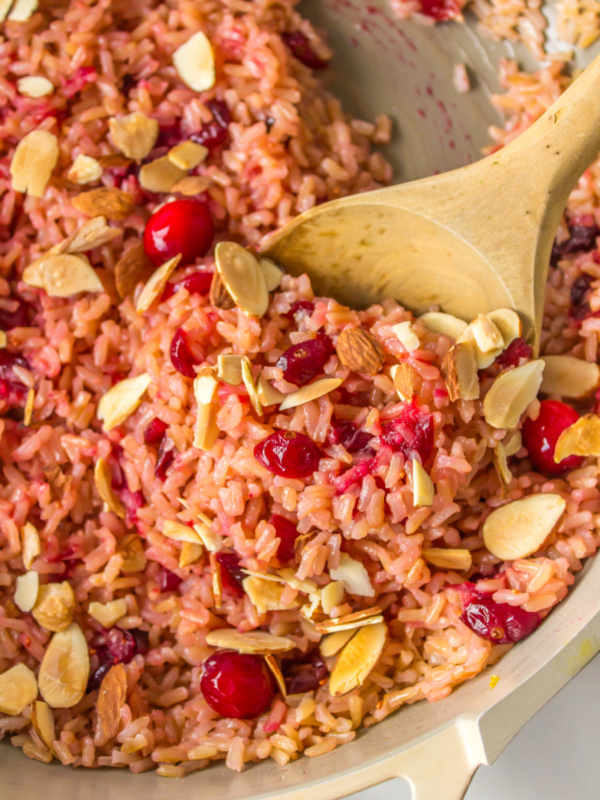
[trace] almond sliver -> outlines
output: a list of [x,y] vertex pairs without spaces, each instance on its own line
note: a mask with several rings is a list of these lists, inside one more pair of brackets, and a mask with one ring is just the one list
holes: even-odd
[[249,396],[253,408],[257,415],[261,416],[263,412],[262,407],[252,373],[250,361],[245,355],[241,362],[241,373],[243,382]]
[[73,234],[63,241],[61,248],[61,252],[72,254],[83,253],[106,244],[121,235],[122,232],[120,228],[107,226],[106,216],[100,215],[87,221]]
[[137,161],[146,158],[155,146],[159,131],[159,123],[138,110],[123,117],[109,119],[109,125],[110,135],[116,148],[127,157]]
[[116,736],[119,730],[122,709],[126,701],[127,693],[127,674],[123,664],[113,665],[101,681],[96,707],[98,716],[99,736],[99,745]]
[[278,688],[284,699],[287,697],[287,690],[284,677],[280,667],[273,655],[268,654],[263,657],[274,678]]
[[434,485],[430,477],[421,464],[417,459],[413,459],[412,479],[413,487],[413,502],[416,507],[430,507],[433,503],[435,492]]
[[10,173],[12,180],[12,188],[18,192],[25,192],[29,195],[36,197],[43,196],[52,173],[58,161],[59,153],[58,141],[55,135],[45,130],[33,130],[19,142],[14,152],[10,166]]
[[103,169],[99,162],[94,158],[80,154],[76,158],[71,167],[67,175],[69,180],[81,185],[93,183],[99,180],[103,173]]
[[197,403],[197,416],[193,446],[204,451],[210,451],[220,433],[217,423],[217,415],[219,408],[217,400],[217,394],[218,382],[214,376],[209,374],[201,374],[194,381],[194,392]]
[[229,385],[236,386],[242,384],[242,365],[243,357],[235,354],[220,354],[217,360],[217,377]]
[[271,292],[278,288],[281,284],[284,273],[271,259],[262,257],[259,261],[260,266],[264,276],[268,291]]
[[383,620],[382,613],[382,609],[378,607],[371,607],[335,618],[323,620],[315,624],[316,630],[321,633],[328,633],[333,631],[348,630],[371,624],[375,624]]
[[431,332],[447,336],[456,340],[463,334],[467,327],[467,323],[463,320],[452,315],[442,312],[427,312],[418,318]]
[[193,544],[202,544],[202,541],[197,532],[186,524],[176,521],[170,520],[166,520],[164,524],[162,532],[165,537],[175,541],[192,543]]
[[181,254],[178,254],[160,266],[151,276],[144,286],[137,300],[136,309],[138,313],[142,313],[148,310],[155,300],[161,296],[170,276],[181,260]]
[[252,653],[264,655],[272,653],[286,652],[296,648],[296,644],[288,638],[261,631],[254,631],[246,633],[242,633],[232,628],[224,628],[209,632],[206,637],[206,644],[219,648],[236,650],[241,653]]
[[44,256],[24,269],[23,280],[29,285],[39,288],[43,288],[49,296],[65,298],[80,292],[103,292],[104,288],[95,270],[84,257],[75,254],[57,253]]
[[577,399],[586,397],[593,393],[600,384],[600,368],[598,364],[586,361],[582,359],[567,355],[551,355],[540,357],[545,365],[541,387],[541,392],[545,394],[556,394],[563,397]]
[[324,378],[307,385],[285,396],[279,407],[281,411],[293,408],[324,396],[335,390],[343,383],[343,379],[333,378]]
[[519,316],[514,310],[507,308],[499,308],[485,314],[498,329],[502,336],[504,349],[515,339],[521,336],[522,330],[522,324]]
[[88,609],[88,614],[105,628],[111,628],[123,617],[127,614],[127,603],[125,598],[119,598],[104,604],[94,601],[89,604]]
[[510,561],[520,558],[524,558],[540,550],[549,538],[556,524],[564,512],[566,505],[565,500],[558,494],[535,494],[507,504],[496,509],[488,516],[483,525],[482,532],[485,545],[492,554],[503,561]]
[[539,359],[527,363],[503,373],[497,377],[486,395],[483,402],[484,415],[487,422],[495,428],[516,428],[522,415],[530,404],[536,397],[542,382],[542,375],[544,371],[544,362]]
[[285,395],[277,389],[261,375],[258,379],[257,388],[258,396],[263,406],[271,406],[282,402],[285,397]]
[[23,552],[23,562],[26,569],[29,570],[34,560],[41,552],[41,544],[39,535],[35,527],[30,523],[26,523],[23,527],[21,531],[22,546]]
[[178,565],[182,568],[195,564],[202,556],[204,549],[201,544],[183,542],[182,545]]
[[341,553],[339,561],[339,566],[335,569],[330,570],[330,575],[332,579],[342,581],[347,592],[351,594],[370,597],[374,596],[375,591],[370,581],[369,574],[362,562],[353,559],[346,553]]
[[340,581],[333,581],[321,589],[321,604],[325,614],[329,615],[333,608],[341,604],[343,601],[345,593],[345,589],[344,584]]
[[151,377],[145,373],[135,377],[125,379],[114,385],[99,401],[97,412],[98,419],[104,422],[103,428],[107,432],[121,424],[136,411],[152,381]]
[[43,701],[36,700],[32,703],[31,710],[31,722],[34,729],[47,748],[52,752],[53,748],[53,743],[56,739],[54,715],[52,709]]
[[0,713],[12,716],[16,716],[22,713],[36,698],[38,694],[38,685],[34,672],[24,664],[20,663],[0,674]]
[[501,332],[486,314],[479,314],[470,324],[471,331],[476,344],[481,352],[486,353],[503,349],[505,345]]
[[387,639],[387,628],[384,621],[376,624],[360,628],[345,646],[341,652],[330,676],[329,689],[332,696],[340,696],[348,693],[358,686],[362,685],[379,660]]
[[268,308],[269,300],[269,295],[264,274],[257,259],[247,250],[237,243],[231,242],[219,242],[215,250],[215,257],[217,269],[229,294],[240,308],[247,314],[262,317]]
[[444,569],[463,571],[470,569],[472,562],[472,557],[470,551],[463,549],[437,548],[426,548],[421,552],[425,562]]
[[173,53],[173,63],[180,78],[187,86],[197,92],[203,92],[213,87],[216,79],[213,49],[207,37],[201,30],[194,34]]
[[102,501],[105,503],[109,510],[115,513],[121,518],[125,518],[125,509],[112,487],[112,474],[110,468],[107,463],[103,458],[99,458],[94,469],[94,481],[96,489]]
[[54,92],[54,85],[46,78],[42,76],[26,76],[21,78],[17,82],[17,89],[19,94],[32,98],[37,98],[49,95]]
[[474,345],[469,341],[462,341],[454,345],[446,354],[443,359],[441,369],[451,401],[464,400],[475,400],[479,398],[480,389]]
[[89,673],[89,655],[87,642],[81,630],[77,624],[73,623],[65,630],[55,633],[48,645],[39,669],[39,688],[43,698],[51,708],[69,708],[77,704],[85,694]]
[[592,456],[600,456],[600,418],[595,414],[588,414],[583,416],[572,425],[562,431],[555,446],[554,461],[559,464],[563,459],[572,455],[585,457]]
[[30,612],[33,608],[37,600],[39,589],[39,576],[37,572],[33,571],[29,571],[23,575],[17,576],[14,597],[15,605],[22,611],[26,613]]
[[293,608],[298,606],[298,602],[286,603],[282,602],[282,596],[285,590],[285,585],[258,577],[250,576],[243,580],[243,584],[244,590],[255,607],[258,614],[262,615],[269,611],[285,610],[288,608]]
[[419,348],[420,346],[420,341],[418,336],[414,330],[410,321],[405,321],[392,326],[392,330],[398,339],[409,353]]
[[170,149],[167,156],[172,163],[181,170],[189,170],[194,168],[206,159],[209,152],[208,148],[191,140],[187,140]]
[[391,377],[399,397],[403,401],[410,401],[414,395],[418,374],[414,367],[406,361],[391,367],[390,372]]
[[321,640],[319,647],[321,654],[325,657],[331,657],[341,650],[344,645],[353,637],[357,629],[353,628],[330,633]]
[[140,184],[145,190],[155,193],[164,193],[171,192],[174,186],[187,176],[187,173],[174,165],[166,155],[142,166],[139,172],[139,178]]
[[506,448],[502,442],[498,442],[494,450],[493,461],[495,468],[500,480],[501,484],[506,487],[511,483],[513,477],[508,465]]
[[75,608],[75,598],[73,589],[67,580],[60,583],[50,583],[39,587],[35,605],[32,610],[32,615],[39,624],[47,630],[54,632],[63,631],[72,624]]

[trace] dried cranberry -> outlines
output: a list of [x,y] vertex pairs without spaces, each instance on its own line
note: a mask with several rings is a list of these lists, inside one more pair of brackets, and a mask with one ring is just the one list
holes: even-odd
[[29,322],[31,306],[20,298],[10,297],[5,300],[9,300],[10,310],[4,307],[0,307],[0,330],[8,331],[16,327],[26,327]]
[[114,626],[107,632],[105,645],[111,658],[113,659],[113,663],[129,663],[136,653],[136,645],[135,640],[131,632],[126,630],[122,630]]
[[306,435],[290,431],[278,430],[256,445],[254,449],[254,456],[263,466],[275,475],[291,478],[304,478],[309,476],[318,468],[321,452],[315,443]]
[[205,700],[211,708],[223,717],[239,719],[250,719],[258,716],[268,709],[274,696],[274,688],[272,676],[262,656],[250,654],[244,654],[229,650],[222,650],[216,652],[204,662],[200,688]]
[[429,458],[433,449],[433,419],[431,414],[420,412],[415,403],[406,403],[403,408],[401,414],[383,425],[382,430],[381,440],[394,451],[402,452],[406,460],[412,459],[417,453],[423,465]]
[[295,58],[306,66],[312,69],[319,70],[326,69],[329,65],[329,61],[320,57],[315,51],[309,41],[306,35],[300,31],[290,31],[281,33],[283,40]]
[[289,311],[283,315],[286,319],[294,320],[298,327],[302,319],[312,315],[315,309],[315,305],[310,301],[300,300],[293,303]]
[[144,440],[146,444],[158,444],[163,440],[165,433],[168,428],[168,424],[158,418],[154,418],[147,426],[144,433]]
[[276,366],[283,370],[283,376],[286,381],[301,387],[308,383],[321,372],[334,350],[333,342],[327,335],[321,334],[310,340],[293,345],[284,352],[277,361]]
[[144,250],[154,265],[158,266],[181,253],[181,266],[186,265],[205,255],[211,246],[214,234],[213,220],[206,204],[192,199],[180,199],[165,204],[152,215],[146,225],[143,237]]
[[133,628],[130,632],[134,639],[135,649],[135,654],[145,655],[149,652],[150,646],[148,632],[138,628]]
[[373,449],[368,445],[374,436],[363,430],[357,429],[350,421],[340,421],[332,420],[328,434],[328,444],[340,444],[350,453],[362,452],[373,453]]
[[497,644],[506,644],[516,642],[531,634],[541,623],[541,616],[535,612],[528,612],[521,608],[502,603],[495,603],[490,599],[481,597],[465,606],[460,618],[470,629],[478,635]]
[[190,138],[194,141],[205,146],[210,150],[224,144],[229,138],[229,131],[228,127],[231,120],[231,114],[228,106],[224,101],[215,99],[207,102],[206,106],[212,114],[213,119],[208,123],[204,124],[198,132],[191,134]]
[[522,360],[528,360],[531,358],[533,351],[530,345],[527,344],[523,338],[520,337],[513,340],[508,346],[495,360],[494,364],[502,369],[506,369],[510,366],[518,366]]
[[175,369],[184,376],[190,378],[195,378],[196,374],[194,367],[201,363],[193,354],[188,344],[188,338],[186,333],[182,328],[178,328],[172,340],[170,350],[170,359]]
[[184,288],[191,294],[206,294],[209,292],[213,277],[213,273],[205,271],[197,271],[188,275],[175,283],[167,283],[160,301],[164,302],[174,295],[179,289]]
[[299,534],[296,524],[284,517],[274,514],[269,518],[269,523],[273,525],[276,532],[276,536],[281,540],[277,552],[277,558],[282,564],[290,561],[294,558],[295,552],[294,548],[295,542]]
[[421,13],[428,17],[437,21],[446,21],[455,18],[460,14],[461,8],[459,4],[454,0],[421,0]]
[[546,473],[557,474],[579,467],[584,461],[583,457],[574,455],[569,456],[558,463],[554,461],[555,448],[560,434],[579,419],[579,414],[570,406],[560,401],[544,400],[540,404],[540,412],[536,420],[527,417],[523,425],[522,431],[524,443],[529,453],[530,458],[536,468]]
[[101,643],[95,647],[95,652],[99,665],[89,678],[87,690],[89,692],[99,688],[103,678],[113,665],[120,663],[128,664],[136,654],[146,655],[149,650],[149,637],[147,632],[140,629],[134,629],[127,631],[114,627],[105,631],[99,638]]
[[327,677],[328,673],[327,666],[319,652],[315,650],[309,662],[299,664],[295,663],[285,670],[284,674],[285,678],[287,692],[290,694],[299,694],[316,690]]
[[[107,653],[108,661],[103,660],[99,667],[90,675],[87,686],[86,691],[88,693],[97,689],[99,689],[103,679],[114,664],[111,658]],[[99,649],[96,654],[100,656]],[[105,651],[105,648],[101,649]]]
[[137,510],[144,505],[144,499],[143,494],[140,490],[133,492],[126,486],[123,486],[119,491],[119,497],[125,508],[126,512],[126,516],[125,520],[128,525],[133,526],[137,521]]
[[4,400],[9,405],[20,405],[25,398],[28,392],[28,387],[19,380],[14,370],[15,367],[20,367],[24,369],[30,369],[29,364],[24,357],[10,353],[4,349],[0,349],[0,400]]
[[569,310],[569,316],[575,320],[584,320],[590,313],[590,307],[587,298],[592,282],[592,277],[587,274],[582,274],[573,281],[570,292],[570,299],[571,307]]
[[161,592],[174,592],[178,590],[182,580],[181,578],[171,571],[161,566],[157,581],[158,586]]
[[175,458],[175,452],[173,443],[165,438],[161,443],[157,456],[157,460],[155,470],[155,477],[162,481],[165,481],[167,476],[168,471],[172,464]]
[[585,215],[578,218],[574,218],[569,226],[569,238],[561,243],[555,241],[553,246],[550,260],[551,264],[556,265],[563,256],[594,249],[596,239],[600,234],[600,230],[596,224],[594,218],[590,215]]
[[240,567],[240,559],[238,555],[232,552],[227,552],[221,551],[216,554],[216,559],[222,568],[221,573],[223,588],[236,597],[242,597],[244,594],[243,585],[243,581],[247,576]]

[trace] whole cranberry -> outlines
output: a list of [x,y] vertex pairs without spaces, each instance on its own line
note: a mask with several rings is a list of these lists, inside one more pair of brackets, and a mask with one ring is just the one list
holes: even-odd
[[544,472],[552,474],[559,474],[571,469],[579,467],[584,461],[583,457],[574,455],[569,456],[558,463],[554,461],[555,448],[560,434],[580,419],[578,414],[571,406],[559,401],[545,400],[540,403],[540,412],[536,420],[527,418],[522,429],[523,441],[529,453],[530,458],[536,468]]
[[315,338],[293,345],[282,354],[276,363],[277,367],[283,370],[283,376],[285,380],[300,387],[305,385],[322,372],[324,367],[334,350],[332,340],[326,334],[319,334]]
[[206,204],[192,199],[180,199],[165,204],[152,215],[146,225],[143,237],[144,250],[154,265],[158,266],[181,253],[181,266],[186,265],[205,255],[212,244],[214,233],[213,220]]
[[281,540],[277,552],[277,558],[282,564],[287,563],[293,559],[295,554],[295,542],[299,534],[296,524],[284,517],[274,514],[269,518],[269,523],[273,525],[276,532],[276,536]]
[[470,629],[478,635],[497,644],[514,643],[531,634],[541,624],[541,616],[535,612],[529,612],[519,607],[514,607],[504,603],[496,603],[490,599],[483,597],[479,597],[464,608],[460,618]]
[[402,452],[406,460],[412,459],[415,453],[419,455],[423,465],[429,458],[433,449],[433,423],[432,414],[422,413],[414,403],[406,403],[399,416],[383,424],[381,438],[382,442],[391,447],[393,451]]
[[278,430],[256,445],[254,449],[254,456],[263,466],[275,475],[291,478],[306,478],[318,469],[321,452],[315,443],[306,435],[290,431]]
[[272,676],[263,658],[257,655],[244,654],[229,650],[222,650],[216,652],[204,662],[200,688],[205,700],[211,708],[223,717],[238,719],[249,719],[257,717],[268,709],[274,697],[274,688]]

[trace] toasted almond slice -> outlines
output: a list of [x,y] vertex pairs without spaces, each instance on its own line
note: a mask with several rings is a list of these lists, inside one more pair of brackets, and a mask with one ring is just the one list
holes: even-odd
[[286,652],[296,648],[296,644],[288,638],[261,631],[255,631],[243,633],[231,628],[222,628],[208,633],[206,639],[207,645],[225,649],[232,649],[242,653],[253,653],[263,655]]
[[6,332],[2,331],[0,331],[0,349],[2,349],[6,348],[7,344],[7,339]]
[[282,402],[285,397],[283,393],[278,390],[261,375],[258,379],[257,386],[258,397],[263,406],[271,406]]
[[291,568],[283,568],[278,571],[279,575],[284,582],[289,584],[293,588],[303,593],[310,594],[317,591],[317,584],[309,578],[301,579],[297,578],[295,574],[295,570]]
[[38,684],[34,673],[25,664],[19,663],[0,675],[0,713],[12,716],[16,716],[22,713],[24,709],[34,701],[38,694]]
[[54,85],[46,78],[42,76],[26,76],[17,80],[17,89],[20,95],[32,98],[37,98],[49,95],[54,92]]
[[176,192],[186,196],[192,196],[200,194],[206,191],[211,185],[211,181],[207,176],[193,175],[188,175],[172,187],[172,192]]
[[216,79],[213,49],[208,38],[201,30],[194,34],[173,53],[173,63],[180,78],[187,86],[197,92],[203,92],[213,87]]
[[122,423],[135,412],[152,381],[151,377],[145,373],[135,377],[125,379],[116,384],[103,395],[98,404],[97,417],[104,423],[103,428],[108,432]]
[[25,22],[31,17],[38,6],[38,0],[15,0],[8,18],[9,21],[21,22]]
[[372,376],[380,372],[383,368],[385,360],[384,350],[380,342],[369,332],[361,328],[346,328],[339,334],[335,347],[339,359],[344,366],[355,372]]
[[340,631],[336,631],[325,636],[320,642],[319,647],[321,654],[325,657],[331,657],[341,650],[344,645],[353,637],[357,628],[353,628]]
[[191,140],[180,143],[169,150],[167,156],[172,163],[181,170],[189,170],[194,168],[205,160],[209,152],[208,148]]
[[140,572],[145,569],[147,562],[142,541],[138,533],[132,533],[124,536],[117,541],[117,551],[123,560],[121,567],[121,572]]
[[285,590],[285,586],[275,582],[251,576],[243,580],[244,589],[256,609],[258,614],[262,615],[270,611],[285,610],[289,608],[293,608],[299,605],[297,601],[287,604],[282,601],[282,595]]
[[541,388],[541,392],[545,394],[557,394],[563,397],[577,399],[586,397],[593,393],[600,384],[600,368],[598,364],[568,355],[551,355],[540,357],[545,366]]
[[106,224],[106,217],[99,215],[87,221],[73,234],[66,239],[61,246],[61,251],[71,254],[78,254],[83,253],[106,244],[121,235],[121,229],[116,227],[111,227]]
[[454,339],[458,339],[463,334],[467,327],[467,322],[454,316],[443,312],[426,312],[418,318],[431,332],[447,336]]
[[434,485],[430,477],[423,467],[417,459],[413,459],[412,477],[413,489],[413,502],[416,507],[428,507],[432,505],[435,493]]
[[414,330],[411,321],[405,321],[392,326],[392,330],[398,339],[409,353],[412,352],[420,347],[420,341],[418,336]]
[[229,385],[236,386],[242,384],[242,356],[234,354],[219,354],[217,361],[217,377]]
[[35,389],[29,389],[27,396],[26,403],[24,411],[23,422],[24,426],[27,427],[31,425],[33,419],[33,415],[35,398]]
[[102,175],[103,169],[99,162],[94,158],[81,154],[76,157],[67,175],[69,180],[81,185],[93,183],[98,181]]
[[284,273],[282,269],[278,266],[271,259],[263,257],[259,259],[259,264],[264,276],[268,291],[271,292],[276,290],[281,284]]
[[105,155],[99,157],[99,162],[103,168],[108,170],[126,168],[130,166],[133,162],[122,154],[120,153],[114,153]]
[[104,604],[94,601],[89,604],[88,609],[88,614],[105,628],[111,628],[123,617],[127,614],[127,603],[125,598],[119,598]]
[[343,379],[333,378],[324,378],[307,385],[285,396],[280,406],[281,411],[296,407],[303,404],[327,395],[336,389],[343,383]]
[[52,709],[43,701],[35,700],[31,706],[31,722],[34,729],[47,748],[52,752],[53,750],[53,743],[56,739],[54,715]]
[[220,433],[217,423],[217,414],[219,409],[217,399],[217,392],[218,382],[215,377],[209,374],[201,374],[194,381],[194,392],[197,403],[197,416],[193,446],[205,451],[210,451]]
[[485,545],[492,554],[504,561],[508,561],[529,556],[542,548],[551,535],[556,524],[564,512],[566,505],[565,500],[558,494],[534,494],[495,509],[485,520],[482,530]]
[[50,583],[39,587],[36,603],[31,612],[36,621],[47,630],[57,632],[67,629],[72,623],[76,604],[73,589],[67,580],[60,583]]
[[211,552],[209,554],[209,561],[211,570],[212,586],[215,607],[220,609],[222,602],[223,583],[222,576],[222,569],[221,565],[216,558],[215,553]]
[[494,449],[493,462],[502,486],[506,487],[509,486],[512,480],[512,473],[508,465],[506,450],[502,442],[498,442]]
[[30,132],[19,143],[14,152],[10,166],[10,173],[12,180],[12,188],[18,192],[26,192],[29,196],[39,197],[43,196],[52,173],[58,161],[59,153],[58,141],[56,136],[48,131],[39,129]]
[[287,691],[284,677],[278,663],[273,655],[267,653],[264,657],[266,663],[274,678],[278,688],[284,699],[287,697]]
[[39,534],[34,526],[30,523],[26,523],[21,530],[21,534],[23,554],[23,562],[26,569],[30,570],[32,564],[35,559],[41,552],[41,546]]
[[110,136],[116,148],[127,157],[134,160],[140,160],[146,158],[154,147],[159,133],[159,123],[138,110],[120,118],[109,118],[109,124]]
[[519,316],[514,310],[507,308],[500,308],[487,313],[487,317],[498,329],[502,336],[504,349],[515,339],[521,336],[522,330],[522,325]]
[[383,620],[382,613],[382,609],[378,607],[372,607],[331,619],[325,619],[317,622],[315,626],[317,631],[321,633],[327,633],[338,630],[347,630],[364,626],[370,624],[375,624]]
[[484,353],[488,353],[505,348],[503,337],[500,331],[487,315],[480,314],[469,324],[477,347]]
[[77,704],[85,694],[89,673],[89,654],[86,639],[77,623],[72,623],[67,629],[54,634],[47,648],[39,669],[39,689],[44,700],[53,708],[69,708]]
[[477,364],[473,344],[467,340],[456,344],[447,352],[443,359],[441,369],[451,401],[464,400],[474,400],[479,398],[480,392],[480,386],[477,371]]
[[591,456],[600,456],[600,418],[595,414],[588,414],[583,416],[572,425],[562,431],[555,446],[554,461],[559,464],[563,459],[573,455],[586,457]]
[[215,532],[214,532],[210,526],[201,521],[201,522],[195,524],[194,529],[198,534],[205,548],[211,553],[216,553],[223,549],[223,539]]
[[212,279],[209,298],[211,305],[222,310],[230,310],[236,307],[236,303],[229,293],[223,279],[217,270],[215,271]]
[[126,702],[127,692],[127,674],[123,664],[116,664],[110,668],[102,680],[96,705],[101,744],[106,742],[117,735],[120,725],[121,711]]
[[143,165],[139,172],[139,177],[140,185],[147,191],[155,193],[165,193],[170,192],[177,183],[186,177],[186,172],[178,168],[171,162],[167,156],[163,156],[149,163]]
[[166,520],[164,524],[162,532],[165,537],[175,541],[192,543],[193,544],[203,544],[197,532],[186,524],[176,521],[170,520]]
[[467,326],[463,333],[457,338],[457,344],[471,343],[477,366],[477,369],[485,369],[491,365],[504,348],[503,343],[502,345],[484,352],[479,346],[475,337],[472,323]]
[[545,365],[543,360],[538,359],[524,364],[501,374],[496,378],[484,399],[483,404],[484,415],[487,422],[495,428],[516,428],[522,415],[530,404],[536,397],[541,385]]
[[346,591],[350,594],[370,597],[375,595],[375,591],[370,581],[369,574],[362,562],[356,560],[352,558],[346,553],[341,553],[338,568],[330,570],[330,576],[335,580],[343,581]]
[[322,589],[320,598],[322,607],[325,614],[329,615],[332,609],[342,603],[344,598],[345,592],[344,584],[340,581],[332,581]]
[[340,696],[348,693],[358,686],[362,685],[378,661],[385,645],[387,637],[387,628],[384,622],[360,628],[343,649],[331,673],[329,687],[331,695]]
[[112,220],[120,220],[125,218],[133,211],[134,202],[131,196],[125,192],[115,188],[107,188],[103,187],[82,193],[72,199],[72,205],[78,210],[92,217],[102,215]]
[[237,243],[231,242],[219,242],[215,250],[215,257],[217,269],[229,294],[240,308],[249,315],[262,317],[268,308],[269,298],[265,277],[258,261],[250,252]]
[[43,288],[49,296],[65,298],[80,292],[103,292],[104,288],[96,272],[86,259],[79,255],[63,253],[65,254],[47,254],[24,269],[23,276],[24,282],[37,288]]
[[150,262],[144,251],[143,243],[140,243],[131,248],[124,253],[115,266],[115,281],[117,290],[122,298],[131,294],[140,280],[143,274],[150,265]]
[[107,463],[103,458],[99,458],[94,469],[94,481],[98,494],[109,510],[115,513],[121,518],[125,518],[125,510],[121,502],[112,488],[112,474],[110,468]]
[[440,568],[458,571],[466,571],[472,566],[472,557],[470,551],[463,549],[437,548],[425,548],[422,552],[423,559],[428,563]]
[[194,543],[184,542],[182,544],[179,560],[179,567],[188,567],[198,562],[204,551],[202,545]]
[[261,416],[263,412],[262,407],[252,373],[250,361],[245,355],[241,362],[241,369],[242,379],[249,396],[253,408],[257,415]]
[[522,448],[522,437],[521,432],[517,430],[506,436],[502,443],[507,457],[514,455]]
[[411,400],[415,393],[416,382],[418,377],[418,373],[412,365],[406,362],[392,366],[390,370],[390,374],[399,397],[402,401],[407,401]]
[[14,596],[14,601],[17,607],[25,613],[30,612],[35,605],[38,597],[39,587],[39,576],[37,572],[33,571],[29,571],[23,575],[18,576],[16,580],[16,586]]
[[171,275],[181,260],[181,254],[178,254],[160,266],[152,275],[143,288],[137,300],[136,307],[137,313],[142,313],[148,310],[156,299],[160,297]]

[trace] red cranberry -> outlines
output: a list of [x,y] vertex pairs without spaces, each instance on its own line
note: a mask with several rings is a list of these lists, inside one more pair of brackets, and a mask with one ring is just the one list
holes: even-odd
[[278,430],[255,446],[254,451],[255,458],[273,474],[290,478],[305,478],[312,474],[318,467],[321,454],[316,444],[306,435],[289,431]]
[[211,215],[206,204],[192,199],[180,199],[165,204],[149,218],[144,231],[143,240],[145,252],[154,265],[159,266],[179,253],[182,257],[181,266],[186,265],[205,255],[211,246],[214,234],[214,227]]
[[168,282],[161,298],[161,302],[164,302],[174,295],[179,289],[184,288],[191,294],[206,294],[209,292],[213,277],[213,273],[205,271],[196,271],[174,283]]
[[282,564],[287,563],[294,559],[295,551],[294,545],[299,533],[295,523],[279,515],[273,515],[270,516],[269,523],[275,526],[276,536],[281,540],[277,552],[277,558]]
[[421,0],[421,13],[437,21],[446,21],[454,18],[460,13],[461,9],[456,0]]
[[181,578],[171,571],[161,566],[159,573],[157,583],[161,592],[174,592],[178,590],[182,580]]
[[244,654],[229,650],[222,650],[216,652],[204,662],[200,688],[205,700],[211,708],[223,717],[239,719],[250,719],[258,716],[268,709],[274,697],[274,688],[272,676],[263,658],[257,655]]
[[300,300],[293,303],[289,311],[283,315],[286,319],[294,320],[298,327],[302,319],[312,315],[315,309],[315,305],[310,301]]
[[541,616],[535,612],[529,612],[519,607],[515,607],[502,603],[495,603],[490,599],[481,597],[465,606],[460,618],[470,629],[478,635],[497,644],[504,644],[516,642],[531,634],[541,623]]
[[283,376],[285,380],[300,387],[306,385],[321,372],[334,350],[331,338],[323,334],[317,336],[313,339],[293,345],[284,352],[277,361],[276,366],[283,370]]
[[154,418],[147,426],[144,433],[144,440],[146,444],[158,444],[163,440],[165,433],[168,428],[168,424],[158,418]]
[[0,307],[0,330],[8,331],[16,327],[26,327],[29,322],[31,306],[20,298],[10,297],[10,310],[4,307]]
[[125,508],[126,516],[125,520],[128,526],[133,526],[137,521],[137,510],[144,505],[144,499],[143,494],[140,490],[133,492],[126,486],[125,486],[119,490],[119,497]]
[[161,443],[157,456],[157,460],[155,470],[155,475],[160,481],[165,481],[167,476],[168,471],[172,464],[175,458],[175,452],[173,443],[165,438]]
[[294,663],[289,668],[284,671],[287,692],[290,694],[301,694],[318,689],[319,687],[327,677],[328,673],[327,666],[323,659],[318,651],[313,651],[310,661],[302,663]]
[[422,413],[414,403],[404,404],[401,414],[383,425],[382,430],[381,440],[394,451],[402,452],[406,460],[412,459],[417,453],[423,465],[429,458],[433,449],[433,423],[432,414]]
[[196,373],[194,367],[201,363],[194,355],[189,347],[186,333],[182,328],[178,328],[172,340],[170,350],[170,356],[172,364],[177,371],[184,376],[190,378],[196,378]]
[[[109,660],[103,660],[99,667],[95,671],[90,674],[86,690],[87,693],[99,689],[103,679],[114,664],[112,660],[108,656]],[[100,651],[98,650],[96,655],[100,656]]]
[[570,318],[578,321],[584,319],[590,315],[590,307],[587,298],[592,282],[592,277],[587,274],[582,274],[573,281],[570,292],[570,300],[571,306],[568,313]]
[[522,429],[523,439],[531,460],[536,468],[547,473],[556,474],[579,467],[584,461],[583,457],[574,455],[567,457],[557,464],[554,460],[555,448],[560,434],[579,419],[578,413],[570,406],[560,401],[544,400],[540,403],[540,413],[536,420],[527,418]]
[[373,449],[368,445],[374,436],[363,430],[357,429],[350,421],[342,421],[332,420],[328,434],[328,444],[341,444],[349,453],[366,452],[374,453]]
[[224,101],[215,99],[207,102],[206,105],[212,114],[213,118],[211,122],[207,123],[197,132],[192,134],[190,138],[194,141],[206,147],[211,150],[226,143],[229,138],[229,131],[228,127],[231,120],[231,114],[227,105]]
[[30,369],[29,364],[24,357],[10,353],[4,349],[0,349],[0,400],[4,400],[9,405],[20,405],[25,398],[28,392],[28,387],[19,380],[14,370],[14,367],[20,367],[26,369]]
[[140,629],[133,629],[127,632],[115,627],[107,630],[99,638],[101,643],[94,648],[99,664],[95,671],[91,674],[87,687],[88,692],[100,687],[102,680],[111,667],[119,663],[128,664],[136,654],[146,655],[149,650],[149,637],[147,632]]
[[317,55],[305,34],[299,31],[282,32],[282,38],[294,57],[303,64],[312,69],[319,70],[326,69],[329,65],[329,61],[324,59]]
[[240,559],[237,553],[221,551],[216,554],[216,560],[222,566],[221,573],[223,588],[231,593],[234,597],[243,597],[244,593],[243,586],[243,581],[247,576],[240,567]]
[[501,369],[505,369],[511,366],[518,366],[522,360],[528,360],[531,358],[533,351],[530,345],[527,344],[523,338],[520,337],[513,340],[508,346],[496,359],[494,363]]
[[572,219],[569,225],[569,238],[561,243],[555,242],[553,246],[550,260],[552,265],[556,265],[561,258],[566,255],[593,250],[595,247],[596,238],[600,235],[600,231],[592,215],[583,215]]

